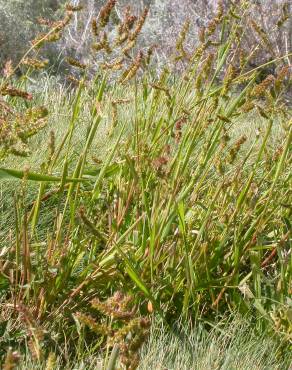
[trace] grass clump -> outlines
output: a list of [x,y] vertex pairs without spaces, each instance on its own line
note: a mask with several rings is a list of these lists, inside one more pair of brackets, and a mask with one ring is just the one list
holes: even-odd
[[[8,113],[12,124],[0,126],[3,154],[28,154],[15,150],[15,143],[6,139],[11,136],[27,146],[29,137],[42,127],[44,117],[31,112],[40,112],[36,102],[56,104],[48,129],[47,152],[34,149],[38,139],[29,143],[32,151],[31,167],[9,167],[10,157],[4,159],[0,171],[3,188],[17,181],[13,197],[6,196],[2,216],[10,214],[13,221],[2,233],[3,248],[1,252],[1,296],[2,358],[13,362],[15,348],[22,353],[28,348],[36,362],[41,363],[53,353],[63,363],[90,349],[92,355],[105,351],[107,360],[114,365],[119,351],[125,368],[137,368],[139,361],[138,351],[145,340],[150,321],[145,316],[159,316],[168,329],[180,317],[186,322],[211,321],[221,314],[235,311],[252,314],[256,329],[277,334],[277,355],[283,357],[291,344],[291,194],[292,135],[291,115],[283,100],[290,82],[291,72],[286,66],[261,81],[256,81],[257,69],[249,71],[242,61],[240,27],[248,9],[248,3],[232,4],[229,12],[221,6],[195,50],[189,54],[183,47],[187,26],[181,32],[174,61],[183,65],[181,72],[167,68],[157,77],[142,50],[135,51],[135,43],[147,15],[147,10],[138,18],[131,16],[128,9],[117,30],[118,38],[108,36],[107,27],[116,2],[108,1],[92,28],[94,37],[99,38],[93,49],[103,54],[108,64],[123,54],[127,58],[113,74],[103,64],[96,74],[93,66],[74,59],[68,60],[76,69],[73,86],[56,96],[29,91],[30,67],[19,81],[11,73],[3,77],[0,89],[5,110],[0,119],[6,122]],[[63,20],[51,24],[48,33],[37,37],[26,57],[36,58],[42,44],[58,40],[76,10],[69,6]],[[240,365],[237,349],[241,342],[241,336],[238,343],[234,338],[224,364],[220,349],[210,356],[222,369]],[[247,136],[241,125],[253,125],[252,135]],[[19,114],[29,118],[18,123]],[[282,63],[286,55],[272,61]],[[118,332],[119,341],[110,340]],[[258,127],[248,121],[252,116]],[[8,346],[14,349],[6,354]]]

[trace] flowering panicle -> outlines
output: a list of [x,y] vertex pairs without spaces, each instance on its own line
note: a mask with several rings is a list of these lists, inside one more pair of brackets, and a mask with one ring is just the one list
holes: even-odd
[[29,109],[23,114],[15,113],[11,111],[7,112],[7,114],[0,116],[0,120],[1,124],[0,129],[0,144],[2,153],[12,153],[16,155],[25,156],[29,153],[27,145],[27,139],[35,134],[46,125],[48,112],[46,108],[42,107],[35,107]]
[[91,23],[91,26],[92,32],[95,37],[98,37],[99,33],[98,25],[97,22],[96,18],[94,18]]
[[286,78],[289,79],[291,76],[291,72],[292,70],[290,66],[288,65],[283,67],[282,67],[280,71],[277,74],[275,80],[275,88],[277,91],[280,90]]
[[82,7],[84,6],[80,5],[75,6],[70,4],[66,4],[66,10],[69,12],[77,12],[82,10],[84,8]]
[[155,44],[151,46],[147,49],[145,60],[146,65],[149,65],[151,61],[151,59],[153,55],[153,53],[155,49],[158,46]]
[[32,58],[24,58],[21,63],[22,65],[26,65],[34,69],[40,70],[46,67],[48,63],[48,60],[40,60]]
[[137,39],[138,35],[139,35],[146,20],[149,10],[148,8],[145,8],[142,14],[138,20],[137,23],[136,27],[132,33],[130,34],[129,39],[131,41]]
[[39,48],[43,46],[44,43],[49,42],[55,42],[61,39],[63,29],[69,24],[72,19],[72,12],[67,11],[65,16],[64,19],[60,20],[61,21],[52,22],[46,19],[42,18],[38,18],[38,23],[39,23],[45,26],[50,27],[50,32],[46,33],[43,33],[39,35],[33,40],[31,42],[32,45]]
[[72,83],[77,86],[79,86],[79,85],[81,82],[81,80],[80,80],[74,76],[72,75],[67,75],[66,78]]
[[133,41],[129,41],[122,50],[122,53],[129,58],[130,58],[129,52],[134,48],[136,44],[136,40],[131,40]]
[[240,149],[245,142],[246,142],[247,138],[244,134],[243,136],[238,139],[237,141],[232,147],[229,152],[229,163],[233,163],[235,160]]
[[68,64],[70,64],[70,65],[81,69],[84,70],[87,68],[86,64],[82,63],[76,59],[72,58],[73,57],[69,57],[66,59]]
[[119,80],[122,83],[124,83],[132,79],[136,74],[142,63],[143,58],[143,54],[142,51],[139,51],[139,52],[135,59],[128,69],[125,70]]
[[117,126],[118,121],[118,111],[117,109],[118,105],[125,104],[130,102],[130,99],[119,99],[111,101],[112,109],[112,128]]
[[54,23],[52,20],[47,19],[43,17],[39,17],[38,19],[37,17],[37,21],[40,25],[49,27],[53,27]]
[[117,45],[121,45],[123,43],[128,39],[130,31],[133,27],[136,21],[137,21],[137,17],[135,15],[131,15],[131,9],[128,5],[125,10],[123,20],[119,25],[117,31],[117,38],[116,43]]
[[84,324],[91,330],[97,334],[103,334],[101,335],[111,336],[113,335],[113,331],[110,328],[103,324],[97,324],[96,320],[91,316],[87,314],[84,314],[80,312],[77,312],[74,316],[81,322]]
[[184,125],[186,124],[187,120],[187,116],[183,115],[185,116],[183,116],[175,122],[175,138],[177,143],[179,143],[181,139],[182,135],[182,130]]
[[78,312],[74,315],[78,321],[85,325],[95,333],[107,337],[107,345],[111,348],[117,347],[119,349],[120,359],[121,363],[128,369],[136,369],[140,360],[139,352],[143,344],[146,340],[149,334],[151,323],[149,319],[145,317],[136,317],[136,308],[134,307],[130,309],[130,306],[133,306],[132,297],[117,291],[114,295],[103,302],[96,298],[91,301],[92,308],[96,309],[105,316],[111,319],[112,324],[108,325],[103,323],[97,323],[96,319],[90,315]]
[[0,95],[5,96],[18,97],[22,98],[26,100],[32,100],[33,97],[32,94],[22,90],[16,88],[8,85],[9,84],[5,84],[0,90]]
[[223,88],[221,92],[222,97],[223,96],[227,96],[226,95],[229,90],[231,84],[236,75],[236,71],[235,67],[231,64],[228,65],[223,81]]
[[124,58],[122,57],[118,57],[118,58],[109,63],[105,62],[101,64],[101,68],[105,69],[109,69],[114,71],[119,70],[123,68]]
[[102,28],[103,28],[108,24],[111,13],[116,4],[116,0],[108,0],[106,4],[101,8],[99,15],[99,23]]
[[216,13],[215,17],[211,20],[207,26],[206,31],[206,36],[211,36],[215,31],[217,27],[222,21],[224,12],[223,7],[223,3],[221,0],[218,5],[217,13]]
[[43,33],[39,35],[35,39],[31,41],[32,45],[39,48],[41,47],[47,42],[52,43],[50,42],[55,42],[60,40],[62,35],[61,32],[55,31],[55,32],[48,34]]
[[274,83],[275,79],[273,75],[269,75],[260,83],[255,86],[251,92],[251,96],[254,97],[260,97],[265,94],[265,93],[271,86]]
[[188,33],[190,28],[190,21],[188,20],[186,20],[180,33],[176,43],[176,49],[179,53],[179,55],[174,59],[176,60],[178,60],[184,58],[190,59],[187,53],[184,48],[184,44]]
[[112,53],[112,50],[110,46],[106,32],[103,32],[101,39],[98,43],[94,43],[92,46],[92,47],[95,51],[99,51],[103,50],[108,54]]
[[275,54],[274,49],[269,38],[267,34],[264,30],[264,29],[259,26],[254,20],[251,20],[250,23],[252,27],[264,44],[268,49],[271,54],[273,55]]

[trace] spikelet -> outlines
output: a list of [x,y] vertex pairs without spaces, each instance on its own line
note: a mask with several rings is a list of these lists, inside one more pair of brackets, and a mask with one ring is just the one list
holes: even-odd
[[37,17],[37,22],[41,25],[49,27],[53,27],[54,22],[51,20],[41,17],[39,17],[38,19]]
[[97,298],[91,301],[92,307],[96,308],[97,309],[102,313],[107,316],[112,317],[112,319],[125,320],[130,320],[134,317],[135,313],[135,308],[130,311],[125,310],[125,307],[124,307],[115,300],[110,298],[107,302],[102,302],[97,299]]
[[178,144],[181,139],[182,135],[183,124],[184,125],[187,121],[187,117],[185,116],[183,116],[175,122],[175,139]]
[[220,0],[218,4],[218,7],[217,12],[215,16],[209,23],[206,28],[206,36],[211,36],[215,31],[217,27],[221,22],[223,18],[223,12],[224,14],[223,7],[223,2]]
[[125,30],[129,31],[130,30],[133,28],[134,24],[137,20],[137,16],[131,14],[131,7],[129,6],[128,5],[125,9],[123,17],[123,21],[119,27],[118,32],[121,33]]
[[214,55],[213,53],[209,53],[202,67],[201,74],[207,79],[209,78],[212,67],[212,66],[214,59]]
[[99,15],[99,22],[101,27],[103,28],[108,24],[111,13],[116,4],[116,0],[108,0],[106,4],[101,8]]
[[87,65],[82,63],[76,59],[72,58],[73,57],[68,57],[66,60],[69,65],[70,63],[70,65],[81,69],[84,70],[87,68]]
[[73,16],[72,13],[73,12],[67,12],[63,20],[56,22],[54,22],[52,26],[56,31],[60,31],[64,29],[71,21]]
[[109,63],[106,62],[101,64],[101,68],[105,69],[109,69],[114,71],[119,70],[123,68],[124,58],[122,57],[120,57],[116,59]]
[[97,324],[96,320],[91,316],[87,314],[84,314],[80,312],[77,312],[75,315],[77,319],[89,328],[94,332],[98,334],[108,335],[110,334],[106,326],[104,325]]
[[119,99],[111,101],[112,109],[112,127],[116,127],[118,120],[118,115],[117,106],[123,104],[129,103],[130,101],[130,99]]
[[230,8],[229,10],[229,14],[232,15],[230,16],[238,20],[242,19],[241,18],[241,16],[236,13],[234,9]]
[[131,15],[131,9],[128,5],[125,10],[123,18],[123,22],[120,23],[118,27],[117,32],[116,44],[119,45],[123,44],[128,38],[130,33],[130,31],[134,26],[135,22],[137,21],[137,17],[133,15]]
[[244,134],[243,136],[239,138],[235,144],[233,145],[228,154],[229,156],[228,160],[230,161],[228,162],[232,164],[235,160],[240,149],[242,145],[246,142],[247,138]]
[[274,54],[274,50],[266,32],[253,20],[251,20],[250,23],[255,32],[258,34],[259,38],[260,38],[271,53],[273,56]]
[[49,158],[52,158],[55,152],[55,145],[56,141],[55,134],[53,130],[51,130],[49,136],[49,143],[48,147],[49,151]]
[[93,35],[96,37],[98,37],[99,33],[98,27],[97,20],[94,18],[91,23],[91,27]]
[[46,366],[45,370],[54,370],[56,367],[56,355],[52,352],[50,352],[46,362]]
[[57,31],[54,32],[49,34],[42,34],[38,35],[35,39],[31,41],[31,43],[34,47],[38,47],[39,48],[45,44],[46,42],[51,43],[55,42],[60,40],[62,35],[61,32]]
[[66,4],[66,7],[65,7],[68,12],[77,12],[82,10],[83,8],[83,6],[81,5],[77,5],[75,6],[71,4]]
[[40,60],[32,58],[26,58],[21,61],[21,64],[26,65],[34,69],[39,70],[40,70],[46,67],[48,63],[48,60]]
[[144,8],[144,10],[142,14],[138,20],[137,23],[135,30],[130,34],[129,39],[131,41],[137,39],[138,35],[139,35],[146,20],[149,10],[148,8]]
[[112,53],[112,50],[110,46],[106,32],[104,32],[100,41],[101,42],[95,43],[92,46],[92,47],[95,51],[99,51],[103,50],[108,54]]
[[6,83],[0,90],[0,95],[5,96],[18,97],[22,98],[26,100],[32,100],[33,97],[32,94],[31,94],[27,92],[16,88],[8,85]]
[[68,75],[66,76],[67,80],[68,80],[75,85],[78,86],[83,82],[74,76],[72,75]]
[[189,31],[190,25],[190,21],[188,18],[184,23],[181,31],[180,32],[179,36],[176,43],[176,49],[179,51],[184,51],[184,43],[186,39],[187,35]]
[[120,77],[119,82],[124,83],[130,80],[134,77],[135,77],[137,72],[141,65],[143,57],[143,53],[140,50],[137,56],[134,61],[127,70],[123,72],[122,76]]
[[178,38],[176,42],[176,50],[179,52],[179,56],[176,57],[175,60],[179,60],[183,58],[185,58],[189,59],[189,57],[187,54],[187,53],[184,48],[184,44],[190,27],[190,22],[188,18],[184,23],[184,24]]
[[251,92],[251,96],[254,97],[259,97],[265,94],[265,93],[271,86],[274,83],[275,79],[273,75],[269,75],[259,84],[255,86]]
[[287,65],[287,66],[282,67],[280,71],[277,74],[275,81],[275,88],[276,90],[280,90],[281,86],[282,86],[285,79],[286,77],[288,80],[291,74],[291,67]]
[[223,81],[223,88],[221,92],[222,97],[223,96],[226,96],[229,90],[229,88],[232,82],[236,75],[236,71],[235,67],[231,64],[230,63],[226,71]]
[[241,110],[243,113],[247,113],[251,111],[255,108],[255,104],[251,101],[249,100],[247,101],[242,105]]
[[224,163],[222,159],[223,158],[216,158],[215,161],[215,168],[219,175],[224,175],[224,174],[226,170],[225,165],[224,167]]
[[154,45],[150,46],[147,50],[145,60],[146,65],[149,65],[151,61],[151,59],[153,55],[154,51],[157,46],[155,43]]

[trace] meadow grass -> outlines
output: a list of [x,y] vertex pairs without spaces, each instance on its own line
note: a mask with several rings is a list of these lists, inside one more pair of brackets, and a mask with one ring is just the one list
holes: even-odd
[[[289,364],[288,352],[291,347],[291,234],[292,135],[291,113],[283,101],[290,79],[290,69],[284,66],[275,75],[256,82],[257,69],[250,71],[238,66],[241,18],[229,12],[224,15],[220,9],[201,44],[188,56],[183,47],[187,26],[183,27],[177,45],[178,59],[184,62],[184,68],[180,73],[165,68],[160,76],[145,67],[144,55],[139,51],[117,76],[104,71],[89,79],[89,67],[76,60],[69,61],[79,72],[80,80],[74,79],[76,86],[71,88],[45,77],[34,83],[28,73],[18,80],[6,73],[0,82],[1,100],[1,216],[1,324],[0,355],[5,370],[17,365],[18,353],[24,356],[28,349],[36,366],[43,366],[54,355],[61,364],[83,361],[83,354],[103,358],[103,368],[114,368],[119,360],[126,369],[167,367],[176,368],[181,360],[186,368],[251,368],[252,363],[260,369],[270,368],[268,362],[275,361],[275,368]],[[251,324],[229,323],[220,334],[206,329],[216,325],[217,317],[235,313],[252,318],[252,331],[244,332]],[[48,34],[36,39],[34,46],[53,39],[71,16],[71,8],[62,22],[53,25]],[[147,15],[145,10],[133,31],[126,29],[129,53]],[[174,324],[178,319],[184,322],[190,344],[180,342]],[[114,2],[109,0],[101,12],[100,27],[105,28]],[[104,35],[97,48],[109,53],[108,41]],[[214,27],[222,27],[219,42],[212,41]],[[187,329],[190,323],[204,323],[204,331]],[[163,322],[163,329],[156,340],[157,319]],[[165,357],[159,354],[171,341],[173,345]],[[19,159],[30,147],[31,155]],[[198,351],[194,360],[189,351]],[[246,11],[245,3],[238,10]]]
[[[235,315],[228,319],[223,319],[209,327],[200,323],[195,325],[184,323],[175,324],[176,330],[172,333],[160,322],[156,322],[152,327],[148,341],[143,347],[141,353],[141,359],[138,370],[154,369],[161,370],[165,369],[174,370],[178,369],[187,370],[199,370],[204,369],[215,370],[231,369],[254,370],[280,370],[289,369],[291,358],[288,353],[282,359],[277,357],[279,347],[272,336],[263,332],[257,332],[249,320]],[[102,353],[93,355],[91,349],[88,348],[77,354],[76,358],[67,361],[65,369],[83,370],[88,369],[102,369],[107,366]],[[22,358],[18,366],[19,369],[25,369],[38,370],[52,368],[58,370],[65,367],[61,357],[51,355],[48,359],[37,362],[31,356],[28,349],[27,356]],[[117,368],[122,364],[117,363]]]

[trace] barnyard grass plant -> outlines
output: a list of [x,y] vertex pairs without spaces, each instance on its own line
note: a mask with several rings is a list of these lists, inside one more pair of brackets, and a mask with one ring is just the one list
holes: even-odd
[[[291,113],[284,102],[285,93],[291,86],[291,69],[285,64],[291,53],[272,60],[280,66],[275,73],[258,82],[256,78],[262,67],[248,70],[241,48],[241,27],[249,13],[248,1],[232,2],[226,8],[220,3],[217,14],[201,34],[200,42],[191,53],[183,48],[189,24],[183,25],[172,61],[158,77],[144,50],[137,50],[136,42],[147,16],[147,9],[138,17],[127,8],[113,38],[108,31],[116,1],[108,0],[92,24],[92,51],[104,54],[104,61],[92,79],[93,65],[71,57],[67,61],[74,69],[72,86],[61,96],[68,111],[45,127],[53,107],[35,104],[43,98],[41,93],[31,91],[30,73],[46,64],[39,57],[43,43],[57,41],[66,30],[73,13],[82,10],[79,6],[68,5],[64,19],[56,23],[43,22],[49,31],[37,37],[19,65],[25,74],[17,80],[12,68],[2,77],[0,85],[1,127],[0,139],[3,165],[0,169],[4,189],[17,181],[9,205],[12,224],[4,233],[0,258],[1,288],[1,357],[15,364],[25,348],[29,349],[33,358],[40,363],[54,354],[63,363],[90,347],[95,354],[104,349],[110,361],[119,350],[125,369],[137,368],[139,361],[138,353],[130,362],[131,343],[138,337],[137,353],[146,336],[144,332],[155,315],[170,329],[177,319],[212,322],[218,316],[235,311],[252,315],[256,328],[276,333],[279,344],[276,356],[284,356],[291,343],[291,200],[292,128]],[[38,167],[10,167],[11,154],[26,155],[30,146],[31,158],[37,141],[27,139],[42,129],[44,133],[40,145],[46,147]],[[114,321],[115,307],[129,297],[135,309],[127,319]],[[114,332],[124,334],[111,347],[104,338],[111,324]],[[91,323],[104,330],[103,337],[90,329],[88,324],[93,314],[95,319]],[[117,291],[120,303],[109,299]],[[99,303],[112,302],[112,307]],[[101,311],[92,313],[94,306]],[[180,62],[180,73],[175,67]]]

